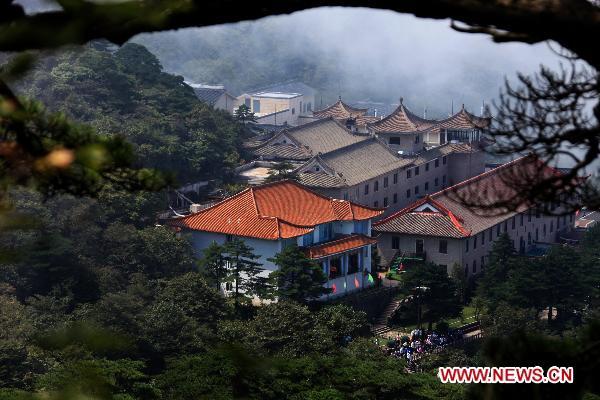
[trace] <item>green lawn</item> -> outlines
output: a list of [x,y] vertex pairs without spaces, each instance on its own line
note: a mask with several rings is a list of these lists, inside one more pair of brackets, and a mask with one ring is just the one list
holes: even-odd
[[461,326],[475,321],[475,308],[470,306],[465,306],[462,311],[462,315],[447,321],[449,324],[450,328],[456,328]]

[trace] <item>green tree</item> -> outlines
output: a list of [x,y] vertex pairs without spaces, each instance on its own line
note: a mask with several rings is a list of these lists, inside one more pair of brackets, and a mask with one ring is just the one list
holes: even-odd
[[261,257],[254,254],[252,248],[247,245],[244,241],[238,238],[234,238],[233,240],[229,241],[224,245],[225,257],[228,264],[228,275],[226,279],[227,282],[232,282],[234,286],[234,291],[233,296],[236,307],[238,307],[242,301],[246,301],[257,295],[261,294],[265,295],[267,291],[266,285],[269,283],[260,275],[265,270],[259,266],[263,265],[256,261]]
[[215,285],[216,290],[221,291],[221,284],[223,283],[227,276],[228,271],[224,254],[224,247],[213,241],[207,248],[203,250],[203,256],[199,263],[200,265],[201,271],[207,278],[211,282]]
[[249,107],[244,104],[241,104],[234,112],[234,114],[237,120],[243,123],[248,122],[255,122],[256,118],[255,113],[251,111]]
[[287,179],[296,180],[298,175],[294,173],[294,167],[291,163],[284,161],[285,162],[280,162],[276,164],[269,170],[267,178],[266,177],[265,182],[274,182]]
[[[414,296],[420,296],[416,301],[420,302],[423,308],[423,319],[429,322],[430,327],[436,321],[443,317],[456,316],[460,312],[461,306],[460,298],[456,294],[456,287],[453,281],[448,275],[446,269],[432,263],[423,263],[407,269],[402,278],[402,287],[405,293],[414,293]],[[422,290],[414,290],[417,288],[427,288]]]
[[285,248],[279,253],[269,260],[279,267],[269,275],[274,279],[276,287],[276,296],[282,299],[288,299],[303,303],[317,298],[331,291],[323,286],[327,281],[327,277],[320,266],[313,260],[307,257],[305,253],[296,245],[290,245]]

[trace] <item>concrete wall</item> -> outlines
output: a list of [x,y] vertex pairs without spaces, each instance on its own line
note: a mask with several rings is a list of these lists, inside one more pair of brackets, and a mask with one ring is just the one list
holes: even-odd
[[215,103],[213,106],[216,109],[220,109],[226,111],[231,114],[233,114],[235,105],[236,105],[236,98],[226,93],[223,93]]
[[[246,238],[240,237],[247,245],[253,248],[253,252],[261,257],[256,261],[262,264],[262,267],[268,271],[266,274],[276,269],[275,265],[267,260],[281,251],[281,241],[264,240],[253,238]],[[226,235],[208,232],[192,231],[191,234],[191,242],[195,252],[198,257],[202,257],[202,250],[209,246],[213,241],[219,244],[224,244],[226,240]]]
[[[412,154],[417,153],[423,150],[424,146],[425,135],[422,133],[412,133],[410,134],[385,134],[380,136],[383,141],[394,151],[402,151],[406,154]],[[391,137],[400,139],[400,144],[393,144],[389,142]],[[419,138],[417,143],[415,141],[417,136]]]
[[448,177],[450,186],[463,181],[471,177],[479,174],[485,172],[485,154],[481,151],[471,153],[453,153],[449,160]]

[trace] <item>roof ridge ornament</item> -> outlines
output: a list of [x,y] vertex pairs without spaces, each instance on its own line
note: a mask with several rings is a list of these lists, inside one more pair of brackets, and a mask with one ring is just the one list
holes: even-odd
[[399,102],[400,100],[400,105],[403,105],[403,97],[400,97]]

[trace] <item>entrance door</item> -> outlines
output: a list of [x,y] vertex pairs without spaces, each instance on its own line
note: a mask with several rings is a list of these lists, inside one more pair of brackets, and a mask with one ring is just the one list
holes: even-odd
[[418,254],[423,254],[424,250],[424,244],[422,239],[417,239],[416,242],[415,249],[415,253]]

